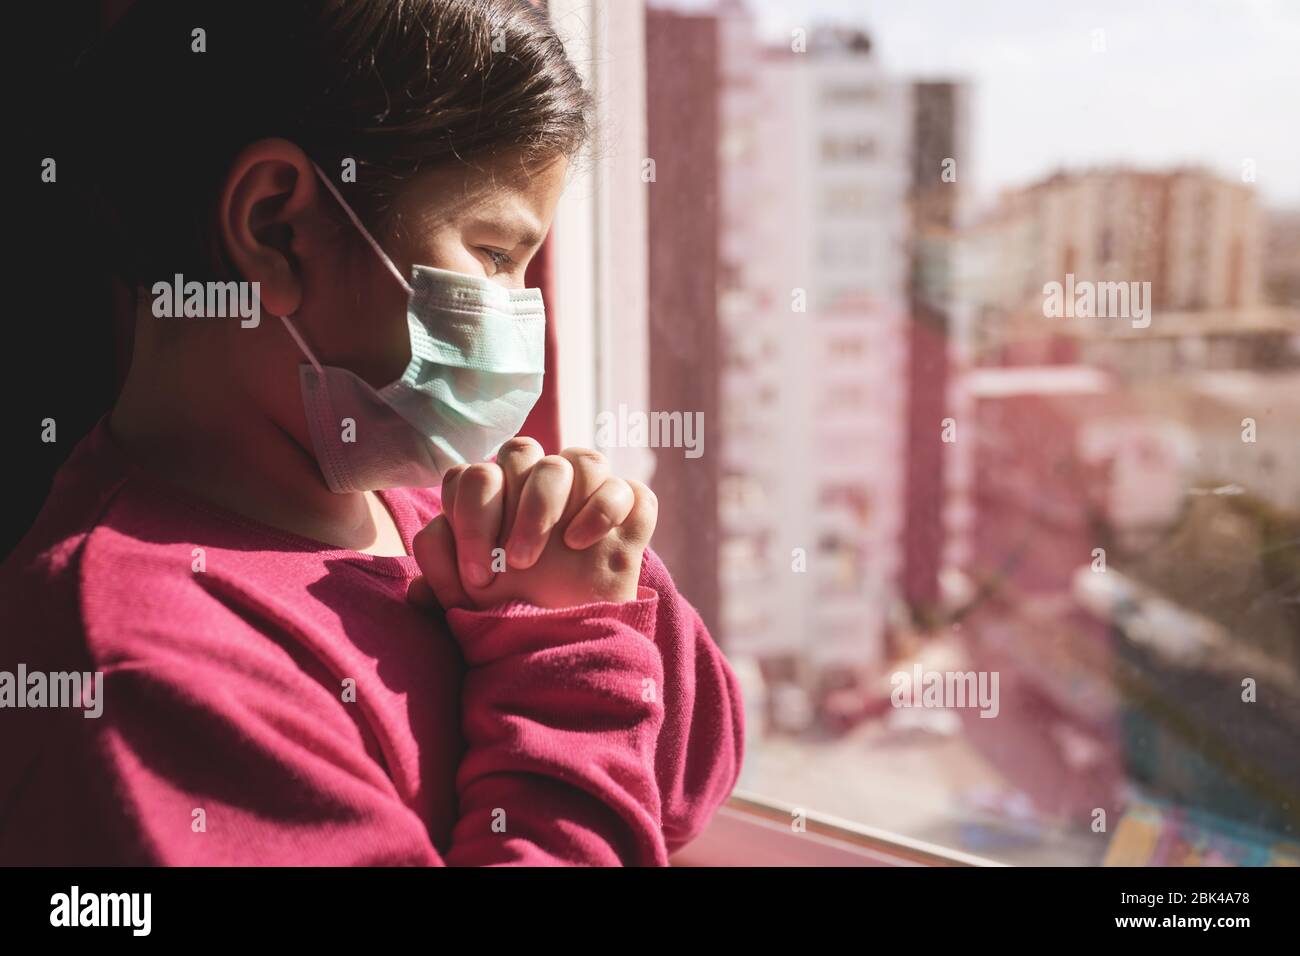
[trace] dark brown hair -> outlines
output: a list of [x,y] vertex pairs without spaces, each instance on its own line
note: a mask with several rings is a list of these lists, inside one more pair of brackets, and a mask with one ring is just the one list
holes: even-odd
[[[130,281],[149,282],[180,272],[200,278],[222,270],[212,253],[213,217],[220,186],[238,150],[261,138],[277,136],[294,141],[329,172],[337,172],[344,157],[357,160],[357,184],[345,187],[361,216],[379,232],[397,190],[418,170],[450,162],[468,162],[504,150],[522,150],[526,159],[575,154],[587,136],[590,99],[545,14],[523,0],[140,0],[76,68],[69,93],[77,118],[66,127],[73,170],[108,232],[101,238],[120,273]],[[196,51],[196,30],[202,30],[203,52]]]

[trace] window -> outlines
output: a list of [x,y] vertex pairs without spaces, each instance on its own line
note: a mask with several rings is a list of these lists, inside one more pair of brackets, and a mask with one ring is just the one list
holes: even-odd
[[872,242],[877,241],[875,236],[855,231],[847,233],[837,231],[832,233],[823,233],[817,240],[821,263],[824,267],[857,269],[859,273],[863,272],[867,264],[872,258]]
[[822,214],[829,217],[840,218],[850,217],[868,210],[872,201],[871,191],[865,186],[855,183],[841,183],[826,187],[822,195],[821,208]]
[[874,139],[866,134],[848,135],[837,134],[824,136],[821,143],[821,157],[823,161],[831,163],[846,162],[861,162],[873,158],[876,151]]
[[[832,36],[797,56],[774,54],[775,24],[804,23],[803,3],[649,3],[551,0],[552,13],[575,20],[602,106],[596,158],[556,217],[557,308],[575,340],[561,342],[567,443],[585,441],[593,411],[626,402],[705,414],[711,442],[699,460],[661,449],[638,461],[661,499],[655,546],[730,658],[745,691],[751,733],[740,791],[714,833],[754,842],[715,846],[721,856],[752,851],[805,807],[837,850],[911,861],[1094,865],[1300,862],[1300,383],[1299,181],[1262,171],[1295,168],[1296,131],[1276,117],[1300,113],[1300,87],[1266,84],[1264,65],[1285,69],[1298,21],[1278,7],[1211,22],[1203,12],[1113,14],[1108,29],[1144,45],[1122,77],[1100,78],[1090,33],[1020,20],[1019,5],[993,4],[977,21],[930,17],[908,5],[873,10],[871,43],[840,49]],[[1211,72],[1189,54],[1210,34],[1228,61]],[[1258,176],[1245,176],[1234,144],[1250,141]],[[656,182],[640,180],[643,157],[656,159]]]
[[830,85],[821,90],[821,104],[826,107],[857,107],[874,104],[878,97],[878,92],[875,87],[867,85]]
[[867,346],[866,341],[860,338],[839,336],[827,338],[827,352],[832,360],[841,360],[850,361],[855,360],[862,356]]
[[832,412],[848,408],[858,408],[870,401],[870,390],[868,386],[859,382],[852,383],[838,383],[827,387],[819,399],[822,408]]

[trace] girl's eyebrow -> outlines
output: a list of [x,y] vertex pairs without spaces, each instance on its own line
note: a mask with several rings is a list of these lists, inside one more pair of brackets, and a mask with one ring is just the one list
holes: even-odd
[[540,245],[544,238],[541,228],[530,217],[522,216],[517,217],[505,214],[476,219],[473,225],[490,231],[511,234],[517,238],[517,245],[530,248]]

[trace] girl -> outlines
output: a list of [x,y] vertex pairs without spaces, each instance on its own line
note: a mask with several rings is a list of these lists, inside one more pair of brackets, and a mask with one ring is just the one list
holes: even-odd
[[[72,128],[94,169],[93,202],[112,231],[105,245],[138,292],[132,363],[115,408],[64,464],[38,521],[0,570],[0,608],[9,625],[1,641],[0,862],[11,864],[661,864],[699,831],[734,785],[742,757],[743,717],[734,675],[648,545],[657,504],[645,486],[612,476],[602,455],[578,448],[553,456],[516,434],[541,389],[543,303],[522,279],[549,226],[570,160],[586,137],[588,97],[546,19],[521,0],[323,0],[281,3],[140,1],[77,73],[86,116]],[[64,707],[42,691],[84,676],[82,699]],[[231,316],[233,301],[257,303]]]

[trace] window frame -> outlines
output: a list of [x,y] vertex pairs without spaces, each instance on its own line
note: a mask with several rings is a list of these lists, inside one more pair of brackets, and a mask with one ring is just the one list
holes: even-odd
[[[556,325],[560,433],[563,446],[595,447],[597,414],[625,406],[649,411],[650,346],[648,308],[649,257],[647,192],[640,175],[648,156],[646,112],[645,17],[643,0],[609,3],[605,0],[547,0],[550,18],[594,99],[593,132],[586,151],[573,164],[571,178],[557,208],[551,232],[551,284],[553,313],[564,317]],[[602,448],[618,474],[648,483],[653,471],[653,453],[639,448]],[[607,357],[616,343],[619,355],[617,365]],[[628,182],[642,183],[642,189],[625,188]]]

